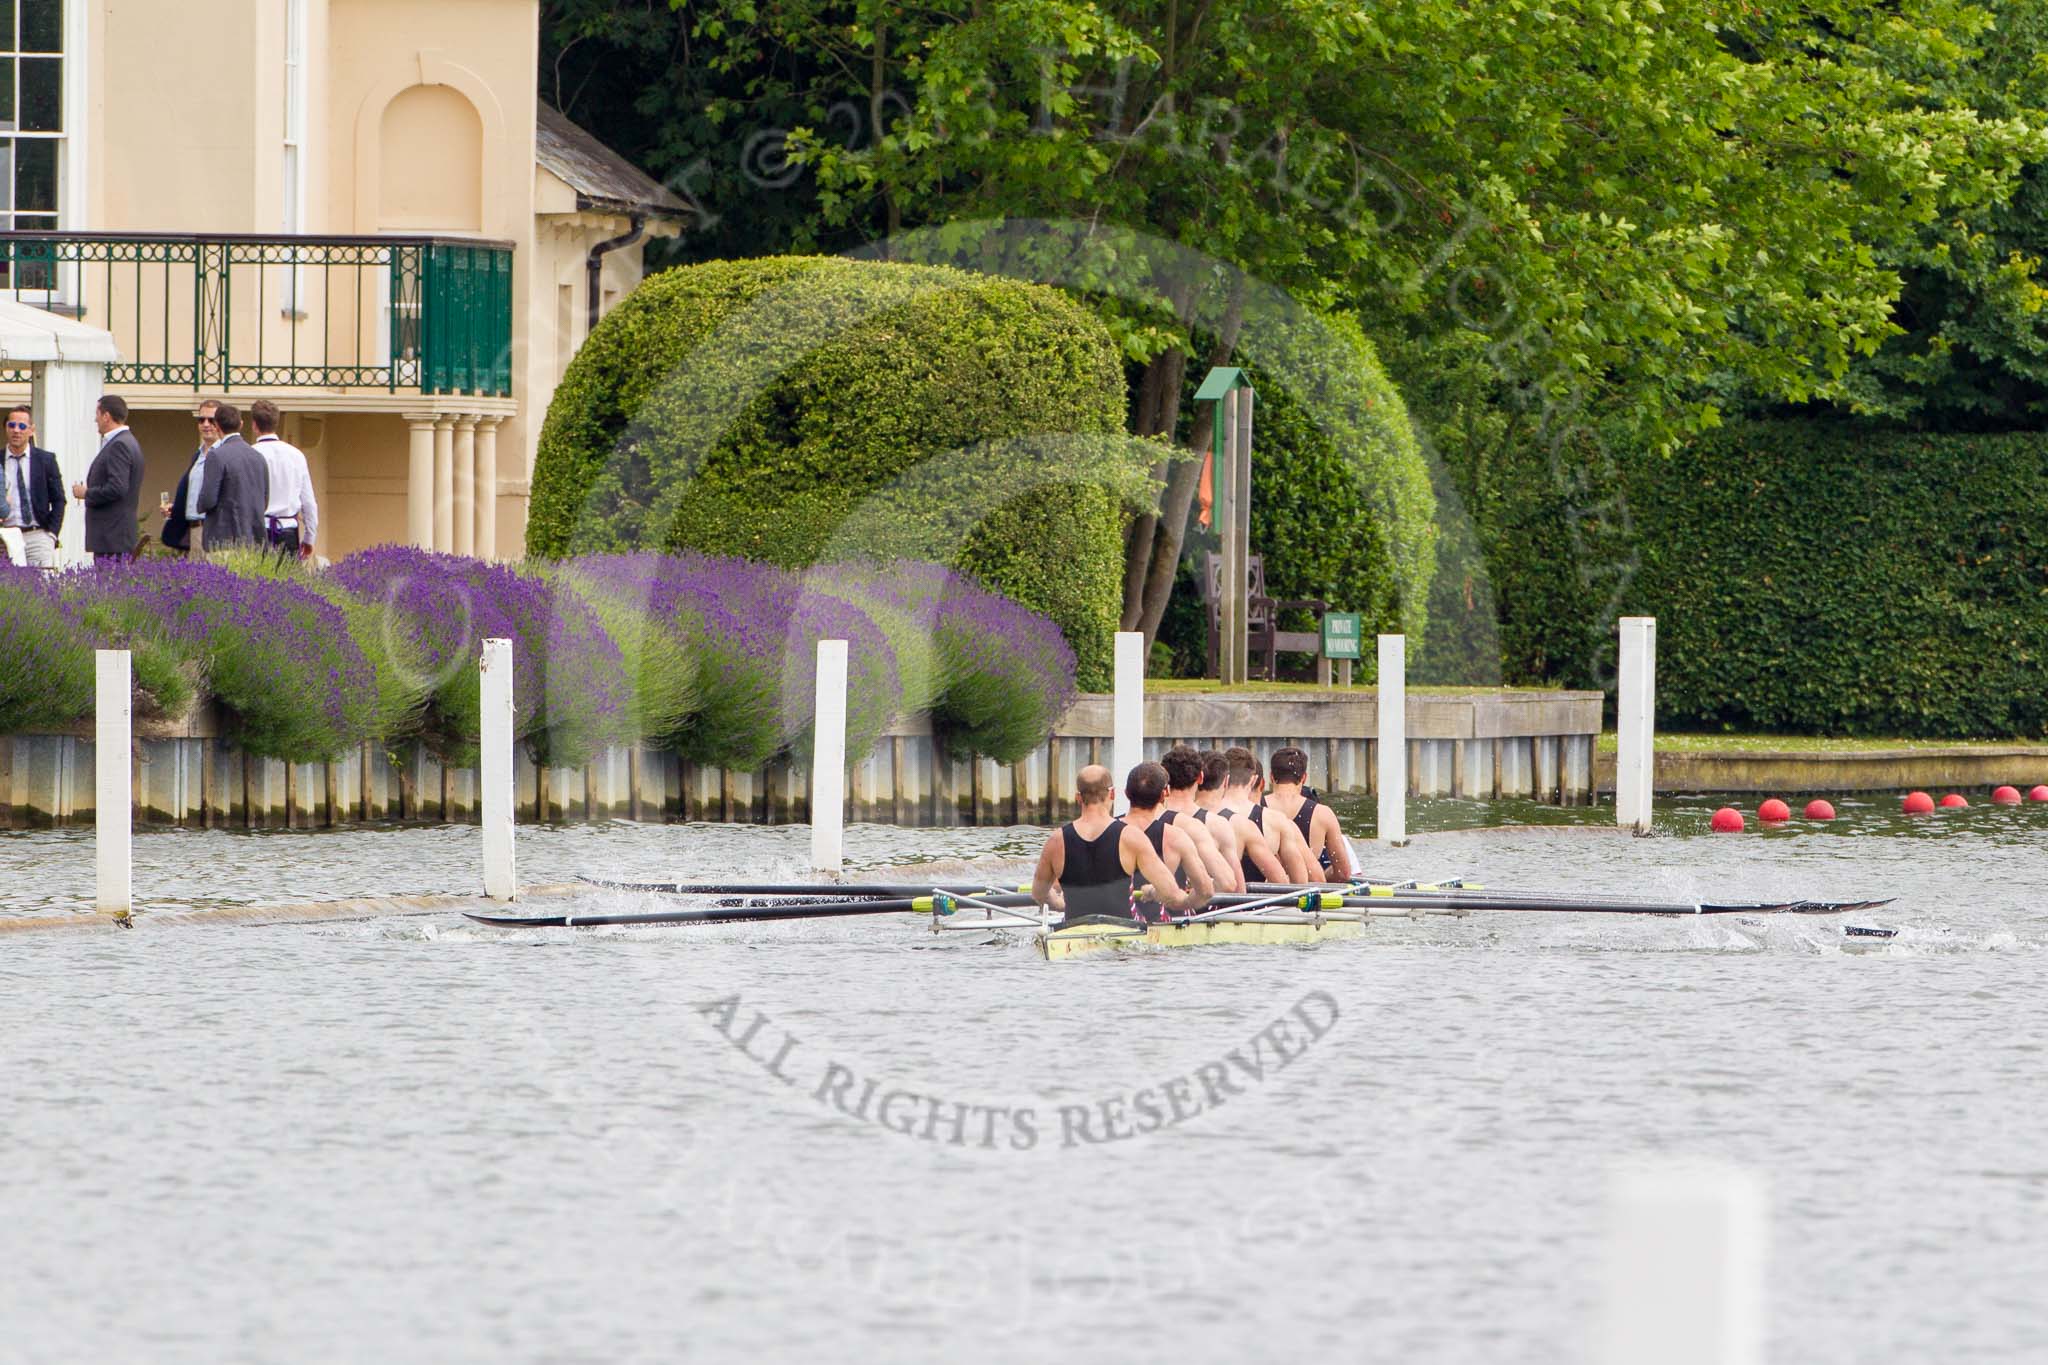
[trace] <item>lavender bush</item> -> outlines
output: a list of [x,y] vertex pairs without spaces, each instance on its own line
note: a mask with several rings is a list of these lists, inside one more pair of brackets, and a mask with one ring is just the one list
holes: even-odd
[[711,556],[636,553],[586,557],[575,561],[574,572],[594,590],[627,602],[666,629],[673,629],[697,663],[697,710],[658,742],[693,761],[753,769],[783,750],[802,758],[808,755],[815,708],[815,642],[829,637],[849,640],[848,749],[851,756],[865,755],[901,706],[893,653],[884,634],[858,610],[837,599],[806,593],[794,575],[773,566]]
[[480,729],[480,682],[476,664],[484,638],[505,638],[513,641],[515,730],[540,763],[576,765],[604,746],[632,739],[620,651],[587,603],[574,593],[557,590],[543,578],[487,562],[404,547],[384,546],[351,555],[329,570],[336,582],[363,600],[382,602],[390,611],[389,621],[425,668],[422,679],[431,696],[425,733],[433,746],[453,763],[474,762]]
[[627,687],[628,727],[636,741],[656,747],[669,747],[669,739],[682,731],[701,707],[697,668],[686,633],[678,621],[653,614],[644,609],[650,586],[642,580],[640,567],[619,556],[618,561],[575,563],[544,570],[560,590],[575,594],[594,612],[621,652],[623,679]]
[[92,714],[95,696],[93,640],[43,573],[0,563],[0,661],[0,735],[27,730],[67,728]]
[[293,582],[329,600],[342,612],[349,634],[369,664],[375,679],[373,735],[389,746],[420,736],[429,695],[428,670],[421,650],[395,619],[397,610],[382,600],[360,598],[348,592],[334,576],[311,569],[304,561],[290,560],[269,552],[250,548],[211,553],[207,561],[248,578]]
[[380,546],[320,573],[258,555],[228,555],[207,563],[159,559],[46,576],[25,571],[0,573],[0,647],[11,664],[0,676],[0,731],[72,725],[91,712],[91,648],[112,645],[133,650],[140,713],[180,717],[210,688],[251,752],[299,761],[331,756],[367,739],[423,738],[452,762],[473,762],[478,741],[480,641],[497,635],[513,640],[516,731],[542,763],[575,765],[603,746],[641,741],[707,764],[754,769],[780,753],[807,760],[815,721],[814,657],[820,639],[849,641],[849,755],[864,756],[897,714],[930,712],[948,749],[1015,761],[1041,742],[1074,694],[1074,657],[1051,622],[938,565],[852,563],[818,567],[805,576],[739,559],[646,553],[600,556],[528,571],[413,549]]
[[333,756],[374,736],[377,721],[373,671],[351,636],[340,608],[297,584],[246,579],[221,566],[185,561],[109,563],[65,578],[65,592],[76,602],[109,610],[133,638],[157,632],[203,662],[206,686],[228,711],[237,741],[252,753],[294,761],[312,761]]
[[936,735],[950,754],[985,754],[1002,762],[1016,762],[1044,741],[1076,695],[1076,658],[1058,628],[1047,618],[981,586],[974,578],[935,564],[899,560],[887,565],[833,566],[829,576],[857,601],[870,600],[872,614],[910,621],[927,640],[931,674],[929,710]]

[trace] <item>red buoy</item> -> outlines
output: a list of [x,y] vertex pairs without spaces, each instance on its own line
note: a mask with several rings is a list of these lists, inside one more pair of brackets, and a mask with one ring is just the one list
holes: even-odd
[[1810,820],[1825,821],[1836,819],[1836,809],[1827,800],[1816,799],[1809,802],[1804,809],[1804,817]]
[[1951,793],[1943,796],[1939,804],[1942,808],[1951,809],[1966,808],[1969,803],[1961,794]]
[[1935,808],[1933,798],[1925,791],[1912,791],[1903,798],[1903,811],[1907,814],[1918,814],[1931,813]]
[[2037,802],[2048,802],[2048,784],[2041,784],[2031,788],[2028,794],[2029,800]]
[[1742,813],[1732,807],[1723,807],[1714,812],[1711,823],[1712,830],[1718,833],[1741,832],[1746,825]]
[[2008,785],[2001,785],[1996,787],[1991,795],[1992,803],[2000,805],[2019,805],[2023,797],[2015,787]]
[[1789,821],[1791,814],[1789,806],[1782,799],[1770,798],[1762,802],[1758,809],[1759,819],[1765,822],[1780,822]]

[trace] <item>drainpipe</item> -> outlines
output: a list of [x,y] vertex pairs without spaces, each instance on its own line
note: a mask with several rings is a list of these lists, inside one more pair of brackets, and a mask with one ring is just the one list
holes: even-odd
[[630,230],[623,235],[597,243],[590,249],[587,260],[587,332],[594,331],[600,319],[602,296],[601,288],[602,258],[610,252],[632,246],[640,242],[645,234],[646,214],[635,212],[630,215]]

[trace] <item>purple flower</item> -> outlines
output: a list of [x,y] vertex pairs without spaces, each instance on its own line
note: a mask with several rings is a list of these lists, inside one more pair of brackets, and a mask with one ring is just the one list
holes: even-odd
[[574,594],[560,591],[542,577],[485,561],[396,546],[383,546],[353,554],[329,570],[336,581],[361,600],[383,602],[426,671],[433,698],[428,734],[438,748],[456,761],[472,760],[480,731],[480,681],[477,666],[483,639],[504,638],[513,642],[515,730],[542,763],[579,764],[598,748],[631,741],[620,651],[589,607]]

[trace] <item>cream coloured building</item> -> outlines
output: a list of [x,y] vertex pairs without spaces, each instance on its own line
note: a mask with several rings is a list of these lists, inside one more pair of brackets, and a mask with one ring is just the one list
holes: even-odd
[[[595,316],[639,282],[645,241],[686,227],[684,203],[537,100],[538,0],[0,0],[0,293],[110,331],[120,352],[104,387],[127,398],[148,462],[145,529],[157,529],[156,494],[174,487],[196,445],[191,413],[200,398],[271,399],[287,412],[285,435],[307,449],[323,514],[318,549],[332,558],[383,541],[510,557],[521,549],[535,440],[555,385]],[[27,397],[27,371],[0,371],[0,398]],[[57,449],[69,470],[93,452]],[[37,412],[45,437],[64,424]]]

